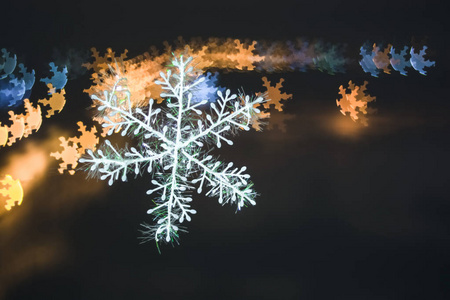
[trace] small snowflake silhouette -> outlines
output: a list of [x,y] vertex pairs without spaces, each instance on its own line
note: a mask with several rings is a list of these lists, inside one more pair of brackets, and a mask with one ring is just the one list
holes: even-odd
[[199,194],[205,189],[207,196],[217,197],[220,204],[236,204],[238,210],[247,205],[255,205],[256,193],[253,189],[253,184],[249,179],[249,175],[245,173],[246,167],[234,168],[232,163],[226,164],[215,159],[203,150],[205,144],[214,143],[220,148],[223,142],[232,145],[233,143],[227,136],[241,129],[249,130],[251,123],[260,112],[257,107],[267,100],[263,97],[254,97],[232,94],[227,89],[224,94],[219,88],[216,93],[218,98],[216,102],[209,103],[210,111],[205,113],[205,106],[210,98],[195,103],[193,94],[198,90],[198,86],[206,79],[191,67],[192,57],[185,59],[181,56],[172,60],[171,68],[165,73],[159,73],[163,81],[155,81],[164,91],[160,96],[166,99],[164,108],[154,108],[154,100],[150,99],[146,108],[134,107],[130,100],[130,94],[127,90],[125,99],[119,99],[114,87],[109,91],[105,91],[103,96],[91,96],[99,105],[98,110],[105,112],[103,127],[110,127],[109,134],[120,131],[122,135],[130,134],[139,140],[138,150],[134,147],[117,150],[107,139],[104,146],[96,151],[87,150],[87,155],[78,161],[88,164],[92,176],[100,177],[101,180],[109,180],[110,185],[116,180],[126,181],[129,173],[141,174],[142,170],[152,174],[153,188],[148,190],[147,194],[159,193],[153,201],[156,205],[146,213],[154,215],[155,225],[144,224],[144,241],[152,240],[170,242],[178,242],[179,232],[184,230],[180,224],[191,220],[191,216],[197,212],[191,208],[191,191],[196,189]]
[[51,84],[54,88],[59,90],[63,89],[67,82],[68,81],[67,76],[68,71],[66,66],[64,67],[62,71],[58,71],[58,65],[57,67],[53,61],[49,64],[52,70],[49,70],[53,73],[53,77],[43,78],[39,81],[46,83],[44,84]]
[[390,63],[392,67],[402,75],[407,76],[408,71],[406,69],[407,67],[411,67],[411,64],[409,60],[409,59],[404,58],[409,54],[407,53],[408,47],[404,46],[403,50],[400,51],[400,55],[396,53],[396,50],[393,46],[390,51],[391,56]]
[[435,65],[435,61],[426,60],[424,57],[426,53],[427,46],[423,46],[421,50],[420,50],[418,54],[415,51],[414,47],[411,47],[410,54],[411,55],[410,62],[413,68],[421,74],[426,76],[427,72],[423,69],[426,67],[431,67]]
[[341,108],[340,112],[345,116],[348,112],[353,121],[359,120],[364,126],[368,126],[367,114],[377,111],[368,107],[368,103],[376,100],[376,98],[369,95],[366,87],[368,82],[364,80],[364,84],[360,86],[356,85],[350,80],[348,86],[349,94],[342,84],[339,88],[339,93],[342,99],[336,101],[337,106]]

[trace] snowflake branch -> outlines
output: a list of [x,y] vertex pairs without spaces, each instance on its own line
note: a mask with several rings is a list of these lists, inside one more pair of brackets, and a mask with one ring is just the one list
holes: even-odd
[[126,152],[123,157],[111,144],[109,140],[105,140],[105,143],[113,153],[103,152],[100,148],[95,153],[88,148],[87,153],[91,158],[84,157],[79,159],[79,163],[86,163],[90,164],[90,172],[98,172],[103,175],[99,179],[104,180],[109,178],[108,183],[110,185],[121,176],[122,181],[127,181],[127,173],[133,169],[128,167],[134,165],[134,173],[138,174],[142,166],[148,163],[147,172],[151,172],[153,169],[153,162],[160,161],[170,152],[166,151],[159,153],[155,153],[150,150],[147,148],[147,154],[151,151],[150,156],[144,156],[137,151],[134,147],[130,148],[130,152]]
[[[240,106],[238,102],[234,103],[234,112],[224,111],[230,101],[237,98],[236,94],[230,95],[230,91],[227,90],[224,98],[221,91],[216,92],[220,99],[217,103],[220,107],[220,111],[213,102],[211,106],[217,116],[216,120],[212,119],[211,115],[207,114],[206,118],[210,125],[207,129],[203,130],[203,123],[200,119],[198,122],[198,128],[199,134],[193,135],[182,144],[181,147],[185,147],[194,142],[211,134],[215,135],[217,140],[216,144],[220,149],[221,145],[220,140],[222,139],[226,141],[229,145],[233,144],[231,140],[224,138],[222,134],[228,131],[233,127],[241,127],[247,130],[251,129],[248,126],[252,119],[251,114],[254,109],[254,105],[256,105],[264,102],[264,98],[260,97],[256,98],[254,101],[250,101],[248,95],[244,101],[244,105]],[[244,117],[244,124],[235,120],[242,120]]]
[[[155,118],[161,110],[160,107],[152,111],[152,107],[154,103],[153,99],[149,99],[149,111],[148,115],[145,115],[140,108],[135,108],[136,114],[144,116],[145,122],[134,116],[130,106],[126,112],[121,106],[117,106],[117,96],[115,95],[114,90],[110,93],[107,91],[104,92],[105,100],[93,94],[92,99],[97,100],[102,104],[98,108],[99,112],[107,109],[110,111],[107,116],[104,117],[105,123],[101,125],[104,127],[112,127],[108,133],[110,136],[114,130],[120,130],[124,126],[126,127],[122,132],[123,137],[133,125],[137,125],[137,129],[134,129],[134,134],[137,135],[142,131],[146,131],[145,138],[149,138],[153,136],[159,138],[168,144],[173,145],[173,142],[166,138],[163,134],[156,130],[150,125],[152,118],[154,123]],[[117,114],[126,121],[116,121],[110,119],[117,115]],[[129,93],[126,97],[129,98]]]
[[[191,197],[185,197],[182,193],[191,188],[193,188],[181,182],[187,182],[187,178],[184,177],[177,174],[176,176],[181,180],[174,183],[174,179],[170,175],[170,179],[165,182],[159,182],[153,179],[151,183],[157,186],[155,189],[149,190],[148,189],[147,194],[151,194],[159,190],[163,190],[159,200],[157,200],[157,206],[147,211],[148,214],[153,214],[157,220],[158,228],[153,232],[154,236],[153,238],[157,241],[161,240],[160,236],[163,236],[165,241],[169,242],[177,232],[179,228],[177,224],[181,224],[185,220],[190,221],[191,219],[190,214],[196,214],[195,210],[190,208]],[[166,195],[168,191],[170,194]]]
[[200,167],[203,171],[201,176],[192,180],[193,184],[200,182],[200,186],[197,190],[198,194],[202,192],[204,182],[207,181],[207,185],[211,186],[211,188],[206,195],[211,197],[218,196],[220,204],[237,201],[237,205],[239,210],[247,203],[253,205],[257,204],[254,200],[256,193],[251,188],[253,184],[248,181],[250,175],[242,173],[246,170],[245,166],[240,169],[236,168],[232,170],[230,169],[233,165],[233,163],[229,163],[226,167],[220,170],[219,166],[223,163],[218,161],[214,162],[210,162],[212,156],[208,156],[200,160],[186,152],[182,151],[185,157]]
[[[164,169],[172,169],[169,182],[162,185],[158,188],[163,188],[163,195],[161,200],[165,201],[165,193],[170,187],[168,199],[165,205],[156,206],[158,211],[163,207],[167,212],[167,214],[159,218],[158,222],[159,226],[155,233],[155,239],[158,240],[160,235],[165,235],[166,242],[170,242],[173,232],[178,232],[178,226],[174,224],[177,220],[181,223],[185,219],[189,221],[190,219],[189,213],[195,213],[195,210],[188,209],[191,205],[183,203],[192,199],[180,195],[190,187],[179,182],[178,179],[180,176],[181,182],[186,182],[187,178],[179,175],[178,165],[179,157],[179,148],[182,138],[182,127],[183,105],[184,87],[185,71],[183,58],[173,64],[178,64],[180,73],[178,76],[179,83],[174,88],[169,80],[171,75],[168,71],[168,75],[160,74],[164,81],[164,89],[168,89],[172,92],[171,96],[176,98],[178,102],[177,113],[177,118],[170,113],[166,114],[167,118],[172,119],[176,121],[176,127],[170,127],[176,131],[175,146],[171,154],[173,158],[173,163]],[[176,107],[176,105],[171,105],[171,107]],[[151,214],[155,210],[150,210]],[[186,63],[189,63],[189,58]],[[166,94],[163,96],[169,96]]]

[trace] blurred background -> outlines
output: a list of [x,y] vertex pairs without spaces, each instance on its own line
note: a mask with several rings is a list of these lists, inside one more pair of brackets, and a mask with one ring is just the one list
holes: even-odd
[[[0,147],[0,176],[8,174],[21,179],[24,194],[23,203],[8,211],[0,210],[0,299],[245,299],[448,299],[450,295],[450,192],[448,172],[450,165],[449,121],[448,30],[443,1],[380,1],[376,2],[346,1],[247,1],[171,2],[109,1],[105,3],[81,0],[71,3],[39,1],[10,1],[2,5],[2,28],[0,32],[0,48],[6,48],[40,78],[48,77],[49,61],[69,68],[65,109],[43,122],[39,131],[9,147]],[[103,54],[109,46],[118,54],[128,49],[128,57],[138,56],[153,46],[162,51],[164,40],[173,43],[180,35],[185,39],[218,37],[273,43],[300,38],[344,45],[343,54],[348,60],[344,72],[331,75],[317,70],[299,71],[220,72],[219,84],[233,90],[260,91],[263,75],[273,82],[284,79],[282,91],[294,96],[284,104],[285,130],[276,126],[270,130],[243,132],[233,139],[235,145],[213,150],[213,154],[238,166],[246,166],[259,194],[256,205],[235,213],[236,207],[222,206],[214,199],[195,194],[193,204],[197,212],[178,246],[162,245],[159,253],[155,243],[139,244],[140,222],[152,222],[146,211],[153,206],[146,193],[152,179],[145,176],[109,186],[80,172],[71,175],[58,173],[58,162],[48,154],[59,150],[59,136],[74,136],[79,120],[91,125],[90,97],[82,90],[91,87],[90,72],[80,65],[90,59],[90,48],[95,47]],[[407,77],[394,72],[373,77],[358,65],[360,46],[367,44],[428,45],[426,58],[437,62],[424,76],[411,69]],[[359,84],[368,81],[367,90],[377,100],[369,104],[378,111],[368,116],[368,127],[341,114],[336,104],[340,85],[346,86],[350,80]],[[36,85],[30,97],[38,99],[46,93],[45,85]],[[7,108],[0,111],[1,123],[6,123],[9,117]]]

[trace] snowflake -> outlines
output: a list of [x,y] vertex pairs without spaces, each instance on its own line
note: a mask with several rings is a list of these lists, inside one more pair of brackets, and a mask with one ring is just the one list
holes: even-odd
[[390,60],[388,55],[390,52],[390,48],[391,50],[392,45],[388,44],[386,48],[382,51],[381,50],[380,46],[377,46],[375,42],[373,45],[373,53],[375,54],[372,59],[375,65],[379,70],[383,70],[384,73],[389,74],[390,74],[390,68],[389,70]]
[[253,52],[255,49],[256,41],[253,41],[252,44],[247,46],[247,48],[245,47],[243,43],[239,42],[241,41],[237,39],[235,41],[236,45],[236,49],[238,49],[238,53],[236,54],[229,54],[227,57],[237,62],[237,64],[236,68],[240,70],[244,70],[245,69],[249,71],[250,71],[254,70],[254,66],[255,62],[259,62],[259,61],[263,60],[263,57],[254,54]]
[[58,71],[58,68],[53,61],[49,64],[52,70],[50,70],[54,75],[51,77],[41,79],[40,81],[45,83],[46,85],[50,84],[56,89],[60,90],[64,88],[68,80],[67,78],[67,74],[68,72],[67,67],[64,67],[62,71]]
[[[60,166],[58,170],[59,174],[63,174],[65,169],[69,171],[67,172],[71,175],[75,174],[75,169],[78,164],[78,160],[80,156],[78,149],[77,143],[72,143],[64,137],[59,137],[60,145],[63,149],[61,152],[54,152],[50,153],[50,157],[51,156],[58,160],[63,160],[59,165]],[[71,168],[68,166],[71,165]]]
[[47,84],[47,85],[49,92],[48,91],[49,96],[48,97],[49,99],[46,98],[38,100],[38,104],[39,102],[43,107],[48,106],[50,107],[47,111],[46,117],[49,118],[54,115],[56,111],[61,112],[66,102],[65,95],[65,89],[61,89],[61,90],[57,92],[55,88],[53,87],[51,83]]
[[0,121],[0,146],[5,146],[7,141],[8,141],[8,127],[6,126],[2,126]]
[[93,69],[96,73],[102,70],[108,69],[110,65],[116,62],[116,60],[122,61],[126,59],[128,50],[125,49],[124,53],[120,54],[120,57],[116,57],[114,51],[110,48],[107,49],[107,52],[103,57],[99,55],[99,53],[95,47],[91,48],[92,54],[94,58],[94,62],[92,63],[86,63],[82,65],[88,69]]
[[26,91],[30,91],[32,88],[35,82],[35,71],[33,70],[30,71],[32,72],[28,72],[26,67],[22,63],[18,65],[20,70],[19,72],[21,75],[21,76],[25,83],[25,87]]
[[193,77],[196,72],[190,64],[192,58],[185,59],[181,56],[172,60],[172,68],[165,73],[159,73],[163,81],[155,81],[164,91],[160,96],[166,99],[166,108],[154,108],[154,100],[150,99],[145,109],[132,106],[129,90],[125,101],[118,101],[115,91],[115,86],[109,91],[105,91],[103,97],[92,96],[100,105],[98,111],[106,111],[104,127],[110,127],[109,135],[119,129],[122,135],[131,134],[139,140],[139,148],[132,147],[118,150],[107,139],[104,146],[96,151],[89,150],[79,162],[88,164],[91,176],[98,176],[102,180],[109,180],[110,185],[116,180],[126,181],[129,172],[139,174],[144,171],[153,174],[152,183],[154,187],[148,190],[147,194],[159,193],[153,201],[157,205],[146,212],[154,216],[155,225],[143,224],[144,241],[152,240],[170,242],[178,242],[179,232],[185,231],[180,224],[191,219],[196,212],[190,205],[192,198],[189,192],[197,187],[198,194],[207,189],[206,196],[217,197],[220,204],[237,204],[238,211],[247,204],[255,205],[256,193],[253,189],[253,184],[249,179],[249,175],[245,173],[246,167],[233,168],[233,163],[226,164],[215,159],[201,148],[206,144],[215,142],[217,147],[221,147],[222,141],[232,146],[233,142],[226,136],[242,129],[249,130],[253,119],[260,111],[255,107],[266,101],[263,97],[252,98],[248,96],[232,94],[227,89],[224,93],[217,91],[218,100],[214,103],[210,103],[210,113],[201,110],[208,102],[207,98],[197,103],[191,102],[197,86],[205,80],[204,76]]
[[16,55],[10,56],[10,53],[4,48],[2,48],[1,51],[2,52],[0,62],[0,80],[5,78],[14,71],[15,68],[17,63],[17,59]]
[[74,137],[66,138],[62,136],[60,138],[59,136],[60,146],[64,149],[60,152],[53,152],[49,155],[58,160],[63,160],[59,165],[61,167],[57,170],[63,175],[65,169],[69,171],[67,172],[71,175],[75,174],[75,169],[78,164],[78,159],[85,153],[87,149],[95,150],[99,141],[97,134],[96,136],[97,130],[94,126],[88,131],[86,126],[80,120],[77,124],[81,133],[81,137]]
[[7,145],[10,146],[18,140],[22,139],[23,136],[25,131],[25,121],[23,117],[19,115],[15,115],[13,111],[9,111],[8,113],[10,116],[9,120],[13,123],[10,125],[8,130],[10,135]]
[[16,106],[20,104],[26,91],[25,81],[19,78],[16,78],[14,74],[10,74],[4,81],[0,81],[0,106],[5,106],[1,104],[9,101],[7,107],[12,107]]
[[[175,54],[183,48],[184,53],[196,57],[197,63],[196,68],[204,70],[214,68],[234,70],[249,71],[255,70],[255,64],[263,61],[264,57],[254,53],[257,43],[256,41],[252,41],[251,43],[237,39],[225,39],[212,38],[205,42],[193,41],[184,47],[178,47],[179,50],[175,49]],[[166,42],[166,53],[172,52],[171,48]],[[185,42],[180,41],[182,45]]]
[[5,206],[6,210],[11,210],[12,207],[18,205],[16,206],[21,205],[23,198],[23,190],[21,185],[20,180],[14,180],[10,175],[6,175],[5,178],[0,180],[0,185],[4,186],[0,189],[0,195],[1,195],[7,198]]
[[38,131],[41,126],[42,122],[42,117],[41,106],[37,105],[37,107],[35,107],[31,104],[29,99],[25,99],[24,101],[24,105],[26,113],[27,114],[24,114],[18,115],[23,118],[24,122],[24,132],[23,136],[28,137],[34,131]]
[[418,54],[415,51],[414,47],[411,47],[410,53],[411,55],[410,62],[413,68],[421,74],[426,76],[426,71],[423,69],[426,67],[431,67],[435,65],[435,61],[426,60],[424,57],[426,53],[427,46],[423,46],[421,50],[420,50]]
[[356,85],[350,80],[348,86],[349,94],[342,84],[339,88],[339,93],[341,97],[341,100],[336,100],[337,106],[341,108],[340,112],[344,115],[348,113],[353,121],[359,120],[364,126],[368,126],[366,114],[370,113],[375,112],[375,109],[370,109],[367,104],[377,99],[369,95],[366,87],[368,82],[364,80],[364,84],[360,86]]
[[364,72],[369,73],[374,77],[378,77],[378,76],[380,72],[373,60],[376,55],[377,54],[373,51],[369,51],[367,50],[367,46],[363,45],[365,46],[361,46],[360,50],[360,54],[362,58],[359,62],[360,66],[363,68]]
[[406,68],[411,66],[411,65],[410,61],[406,59],[408,47],[404,46],[403,50],[400,51],[400,55],[396,53],[396,50],[393,46],[390,51],[391,57],[390,62],[392,67],[402,75],[407,76],[407,72]]
[[280,89],[283,87],[284,78],[281,78],[278,83],[275,84],[275,86],[272,86],[270,81],[268,81],[267,77],[262,77],[263,83],[263,85],[265,88],[268,96],[266,97],[270,100],[263,104],[264,108],[269,109],[273,104],[275,109],[279,111],[283,111],[283,108],[284,104],[280,101],[284,101],[292,98],[292,94],[281,93]]

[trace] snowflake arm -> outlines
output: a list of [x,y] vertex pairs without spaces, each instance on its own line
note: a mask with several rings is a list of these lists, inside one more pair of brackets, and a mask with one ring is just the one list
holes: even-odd
[[[108,136],[112,134],[115,129],[117,131],[122,130],[122,136],[126,135],[129,130],[133,128],[134,129],[133,133],[137,135],[145,131],[145,138],[155,137],[160,139],[166,143],[173,146],[173,142],[166,138],[163,134],[152,127],[151,124],[155,122],[157,116],[161,111],[160,107],[154,110],[152,108],[154,103],[153,99],[149,99],[148,114],[144,114],[140,108],[138,107],[134,109],[136,114],[143,117],[144,121],[134,115],[132,110],[129,91],[126,92],[127,98],[127,108],[124,108],[119,102],[115,92],[115,86],[112,92],[104,91],[104,99],[103,99],[95,95],[92,96],[92,99],[99,101],[100,105],[98,108],[99,111],[108,111],[107,115],[103,118],[105,122],[101,125],[104,127],[111,127],[108,133]],[[117,119],[116,114],[120,117]]]
[[[252,101],[248,95],[243,98],[243,105],[236,100],[233,105],[231,101],[237,98],[236,94],[230,95],[230,90],[226,90],[225,97],[220,90],[217,93],[220,99],[215,103],[211,103],[211,107],[213,110],[215,115],[214,119],[210,114],[206,114],[207,124],[208,128],[204,129],[204,125],[202,121],[198,119],[198,132],[185,141],[181,147],[185,147],[194,142],[198,144],[198,141],[210,135],[215,137],[217,147],[221,148],[221,140],[224,140],[227,144],[232,145],[232,141],[223,136],[234,128],[242,128],[247,131],[251,128],[248,126],[252,120],[252,114],[260,112],[254,107],[266,101],[263,97],[258,97]],[[232,112],[224,109],[231,107],[234,108]]]
[[[174,86],[170,81],[172,74],[169,69],[166,76],[163,72],[160,72],[160,75],[163,81],[156,80],[155,83],[161,86],[162,89],[167,91],[171,93],[164,92],[159,95],[162,97],[173,97],[180,100],[185,91],[191,90],[192,88],[205,81],[205,77],[200,77],[191,84],[189,85],[183,86],[181,81],[182,78],[177,74],[172,75],[176,80],[180,81]],[[203,100],[198,103],[191,105],[191,101],[193,96],[192,93],[189,93],[186,108],[180,107],[185,114],[191,110],[195,112],[200,115],[201,111],[196,108],[207,103],[207,99]],[[185,62],[176,60],[174,61],[174,65],[181,69],[179,70],[185,69],[185,67],[193,58],[189,58]],[[168,103],[167,106],[170,108],[177,107],[177,104]],[[189,67],[186,72],[192,72],[192,67]]]
[[[169,103],[168,107],[172,109],[177,113],[176,118],[172,113],[168,112],[165,117],[177,123],[171,123],[170,126],[165,125],[165,131],[170,131],[169,135],[175,136],[175,145],[171,150],[171,163],[165,166],[164,170],[172,170],[171,174],[161,182],[154,180],[151,182],[158,187],[146,193],[150,194],[157,190],[163,189],[160,202],[154,209],[148,211],[149,214],[156,214],[157,222],[158,226],[154,233],[155,240],[159,241],[163,236],[168,243],[174,236],[177,237],[178,228],[177,223],[182,223],[185,219],[190,221],[189,213],[196,213],[194,209],[189,209],[190,205],[186,204],[193,199],[184,196],[185,191],[193,187],[186,184],[187,178],[180,174],[180,169],[183,168],[179,166],[180,152],[180,147],[182,139],[183,124],[183,114],[187,111],[183,100],[184,94],[188,89],[185,86],[185,72],[192,72],[192,67],[185,68],[191,60],[189,57],[185,62],[182,58],[179,60],[174,60],[173,63],[178,69],[180,73],[172,75],[178,83],[174,86],[170,83],[171,71],[167,72],[167,77],[162,73],[160,74],[165,83],[158,82],[162,85],[163,90],[169,90],[171,94],[162,93],[161,97],[173,97],[178,101],[173,104]],[[195,82],[201,82],[200,79]]]
[[[185,60],[181,56],[180,60],[175,59],[172,63],[180,72],[180,74],[172,74],[171,70],[167,70],[167,75],[160,71],[160,75],[163,80],[163,82],[156,80],[155,83],[161,85],[161,89],[172,92],[170,94],[166,93],[162,93],[160,97],[178,97],[184,94],[184,92],[191,89],[205,80],[205,77],[200,77],[192,83],[190,85],[185,83],[185,75],[193,71],[193,67],[189,65],[192,60],[192,56]],[[170,81],[171,78],[174,78],[176,82],[175,87]]]
[[[79,163],[86,163],[90,164],[90,171],[95,173],[96,172],[100,173],[100,179],[103,180],[109,179],[107,184],[112,185],[114,181],[119,179],[119,175],[122,181],[127,181],[127,172],[133,170],[136,175],[139,174],[141,167],[148,164],[147,172],[151,174],[155,162],[162,162],[164,156],[168,154],[168,150],[160,153],[156,153],[149,149],[149,146],[145,151],[145,155],[143,155],[137,151],[134,147],[131,147],[129,152],[125,152],[124,154],[119,153],[111,144],[109,140],[105,140],[105,144],[109,147],[107,151],[105,148],[103,152],[100,148],[95,153],[88,148],[87,153],[90,157],[79,158]],[[109,148],[112,152],[108,152]]]
[[162,239],[168,242],[177,237],[177,233],[179,229],[179,224],[184,222],[184,220],[191,221],[190,214],[196,214],[196,210],[190,208],[190,202],[192,202],[192,198],[184,195],[185,191],[193,188],[190,186],[182,182],[187,182],[187,178],[177,175],[168,177],[163,181],[152,180],[152,184],[157,188],[147,191],[147,194],[151,194],[157,191],[161,191],[161,196],[156,201],[157,206],[147,211],[148,214],[154,214],[157,225],[153,229],[149,226],[144,226],[151,230],[146,234],[149,235],[148,239],[154,239],[158,242]]
[[253,199],[258,195],[252,190],[253,183],[249,181],[250,175],[243,173],[246,169],[246,167],[232,169],[233,163],[229,162],[225,168],[221,168],[222,163],[218,161],[212,161],[212,156],[209,155],[200,160],[184,151],[183,152],[184,156],[191,162],[198,166],[201,170],[201,175],[191,181],[194,184],[201,182],[196,192],[201,193],[204,185],[205,185],[211,189],[205,195],[212,197],[218,196],[218,200],[220,204],[232,203],[236,202],[239,211],[247,203],[254,205],[257,203]]

